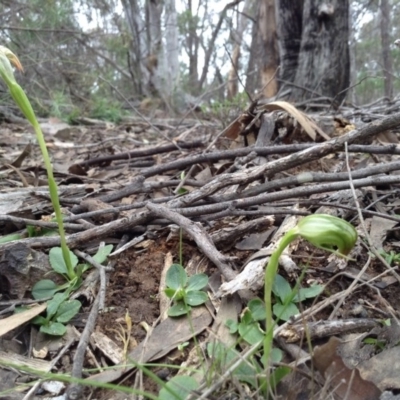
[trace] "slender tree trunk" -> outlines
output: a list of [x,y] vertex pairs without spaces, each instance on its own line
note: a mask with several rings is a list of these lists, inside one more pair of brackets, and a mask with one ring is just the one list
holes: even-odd
[[357,81],[356,58],[356,40],[355,36],[356,28],[353,21],[356,21],[354,9],[351,9],[349,15],[349,25],[350,29],[349,31],[350,39],[349,37],[350,71],[350,88],[348,92],[349,98],[354,105],[358,105],[357,94],[355,88]]
[[228,99],[232,99],[237,95],[238,91],[238,81],[237,76],[239,69],[239,64],[241,53],[242,40],[245,29],[246,30],[248,23],[248,15],[250,8],[251,2],[250,0],[246,0],[243,9],[242,13],[240,15],[238,23],[238,27],[235,33],[234,38],[235,43],[231,57],[232,64],[230,70],[228,74],[227,97]]
[[262,56],[261,82],[262,86],[263,94],[268,98],[275,96],[277,92],[278,86],[277,76],[279,60],[276,25],[274,0],[262,0],[260,3],[260,22],[261,20],[260,28]]
[[197,34],[197,19],[194,15],[192,0],[188,0],[188,7],[190,14],[188,25],[187,40],[186,39],[189,59],[189,82],[191,83],[188,88],[188,91],[193,95],[198,95],[198,53],[200,40]]
[[275,0],[261,0],[257,2],[257,9],[255,15],[252,33],[252,41],[250,51],[249,64],[247,72],[246,89],[249,93],[253,93],[258,89],[265,97],[269,98],[276,95],[278,88],[278,77],[279,55],[277,38],[276,19]]
[[164,20],[165,22],[165,48],[163,52],[163,68],[158,69],[159,76],[160,90],[173,109],[183,108],[184,104],[183,105],[184,100],[182,96],[179,79],[180,73],[179,57],[180,49],[178,39],[178,33],[177,12],[175,6],[175,0],[164,0],[165,4]]
[[[161,17],[163,10],[163,0],[146,0],[146,7],[145,11],[146,17],[146,40],[147,44],[146,51],[146,65],[149,75],[148,84],[151,94],[158,95],[159,85],[157,81],[157,73],[163,55],[162,40]],[[144,35],[143,31],[141,35]]]
[[144,21],[141,18],[140,8],[137,0],[120,0],[123,7],[128,27],[131,34],[131,37],[129,49],[129,57],[130,71],[137,96],[148,93],[146,86],[142,84],[149,79],[149,74],[143,62],[144,53],[146,46],[145,38],[143,34],[145,27]]
[[390,49],[390,31],[391,27],[390,8],[389,0],[381,0],[380,7],[381,16],[380,21],[381,40],[382,48],[383,74],[385,79],[384,84],[384,93],[385,97],[389,99],[389,102],[393,97],[393,78],[392,61],[392,57]]
[[245,89],[247,93],[254,94],[257,88],[260,87],[260,76],[258,72],[261,68],[261,39],[258,34],[259,30],[259,14],[260,10],[259,3],[252,2],[250,14],[252,16],[253,24],[251,32],[251,41],[249,58],[247,68]]

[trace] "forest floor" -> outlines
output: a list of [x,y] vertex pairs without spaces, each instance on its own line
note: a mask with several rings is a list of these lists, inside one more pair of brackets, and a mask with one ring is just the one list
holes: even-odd
[[[35,315],[46,316],[46,302],[32,299],[32,291],[39,280],[52,279],[60,286],[65,284],[65,274],[56,274],[48,252],[59,245],[48,192],[46,175],[33,130],[26,124],[3,122],[0,126],[0,312],[3,319],[0,330],[0,399],[54,398],[111,399],[155,398],[165,399],[262,399],[268,397],[286,399],[363,399],[394,398],[400,391],[400,304],[398,267],[400,262],[399,209],[400,174],[400,115],[356,115],[349,119],[330,113],[308,116],[283,103],[272,107],[261,104],[239,114],[230,124],[200,115],[183,118],[153,118],[125,117],[119,125],[86,119],[73,127],[52,118],[41,123],[52,161],[66,224],[67,242],[81,264],[93,265],[70,295],[82,305],[77,314],[61,323],[66,326],[65,336],[49,335],[30,322]],[[272,368],[267,375],[262,366],[262,346],[257,345],[265,327],[264,319],[256,317],[251,301],[264,299],[264,268],[281,237],[305,216],[317,213],[331,214],[349,221],[357,230],[359,238],[347,260],[314,247],[302,239],[292,243],[281,258],[273,294],[276,325]],[[206,303],[192,308],[188,316],[168,317],[171,301],[165,294],[170,266],[181,264],[189,277],[204,273],[208,278]],[[106,245],[114,246],[101,266],[90,258]],[[43,326],[61,315],[56,313],[41,320]],[[165,389],[165,382],[177,382],[169,385],[179,396],[174,396]],[[25,313],[13,313],[24,305]],[[271,379],[265,390],[265,376]]]

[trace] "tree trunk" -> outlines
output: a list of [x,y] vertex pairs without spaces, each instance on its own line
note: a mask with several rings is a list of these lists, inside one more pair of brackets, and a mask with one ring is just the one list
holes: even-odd
[[299,0],[295,1],[291,0],[276,0],[276,12],[278,39],[280,62],[280,70],[279,77],[281,81],[281,89],[285,88],[287,83],[294,82],[297,68],[300,49],[302,30],[303,0]]
[[249,58],[247,67],[245,88],[246,92],[250,94],[254,94],[256,90],[260,85],[260,77],[258,72],[261,68],[261,42],[260,44],[261,39],[258,34],[259,30],[259,12],[260,10],[259,3],[256,5],[254,1],[251,6],[252,8],[250,15],[251,15],[253,21],[252,31],[251,36],[252,36],[250,48]]
[[232,99],[237,95],[238,91],[238,81],[237,76],[239,69],[239,64],[241,52],[242,41],[244,32],[248,24],[248,16],[250,8],[251,2],[250,0],[246,0],[244,5],[243,10],[240,15],[238,23],[238,27],[234,35],[234,46],[231,57],[231,61],[232,65],[228,74],[227,95],[227,99]]
[[393,97],[393,79],[392,62],[392,58],[390,48],[390,30],[391,26],[390,15],[390,7],[389,0],[381,0],[380,7],[381,15],[380,24],[381,38],[382,50],[383,70],[383,74],[385,79],[384,84],[384,93],[385,97],[389,99],[389,102]]
[[275,96],[278,88],[277,75],[279,60],[275,13],[275,7],[274,0],[262,0],[260,3],[260,22],[261,20],[260,28],[262,56],[261,82],[263,94],[268,98]]
[[254,24],[252,30],[252,39],[247,71],[246,90],[248,93],[252,94],[258,91],[267,97],[272,97],[276,95],[278,87],[278,76],[277,72],[279,64],[279,56],[277,38],[276,23],[275,0],[261,0],[256,3],[256,10],[253,12],[254,16]]
[[121,1],[129,30],[131,34],[131,37],[129,49],[129,62],[130,72],[135,89],[136,94],[139,95],[147,94],[147,89],[143,82],[149,79],[149,74],[143,62],[143,55],[146,45],[143,34],[145,24],[144,23],[140,16],[140,8],[137,0],[123,0]]
[[200,41],[197,32],[198,27],[198,23],[197,16],[194,15],[192,0],[188,0],[188,9],[190,13],[187,29],[187,50],[189,58],[189,80],[190,84],[188,90],[193,95],[198,95],[198,54]]
[[348,92],[348,100],[354,105],[358,105],[357,94],[355,87],[357,83],[356,57],[357,46],[356,45],[357,41],[355,33],[356,33],[355,21],[356,21],[355,11],[353,7],[352,7],[349,14],[349,49],[350,59],[349,57],[350,65],[350,88]]
[[162,78],[162,83],[161,87],[163,88],[164,95],[168,97],[170,101],[174,104],[177,99],[174,98],[179,86],[180,67],[179,60],[179,56],[180,50],[178,38],[178,29],[177,12],[175,6],[175,0],[164,0],[165,4],[165,11],[164,15],[165,23],[165,49],[163,53],[165,60],[165,69],[162,73],[161,80]]
[[162,41],[161,18],[163,10],[163,1],[159,0],[146,0],[145,18],[146,20],[146,40],[147,44],[145,60],[146,60],[146,65],[149,75],[148,85],[151,94],[156,96],[159,95],[159,86],[157,80],[157,72],[160,66],[160,60],[162,63]]
[[[329,4],[322,0],[303,0],[302,27],[300,49],[298,55],[297,69],[294,69],[296,56],[293,52],[294,48],[285,55],[290,62],[282,63],[282,76],[294,83],[290,95],[291,101],[301,101],[321,96],[335,99],[338,103],[346,97],[346,90],[349,86],[349,48],[348,44],[349,34],[349,0],[331,0]],[[286,30],[293,32],[294,26],[299,26],[298,15],[294,15],[291,9],[296,2],[279,0],[280,4],[279,10],[280,40],[284,42],[291,39]],[[294,18],[292,22],[286,18],[291,14]],[[292,81],[293,74],[296,75]]]

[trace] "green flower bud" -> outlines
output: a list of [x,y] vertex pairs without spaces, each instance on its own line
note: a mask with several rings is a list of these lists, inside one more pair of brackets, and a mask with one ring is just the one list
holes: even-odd
[[295,228],[293,228],[292,233],[305,239],[318,248],[339,254],[344,256],[348,255],[356,243],[358,235],[354,227],[346,221],[337,217],[325,214],[314,214],[301,219]]
[[19,60],[17,56],[7,48],[4,46],[0,45],[0,54],[4,55],[19,71],[23,71],[23,69],[22,65]]

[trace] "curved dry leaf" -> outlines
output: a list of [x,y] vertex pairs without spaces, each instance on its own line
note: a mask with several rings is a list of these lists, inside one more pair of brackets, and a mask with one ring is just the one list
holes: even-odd
[[295,118],[312,140],[315,141],[317,133],[326,140],[330,140],[331,139],[313,120],[304,113],[289,103],[284,101],[276,101],[267,104],[263,104],[260,108],[270,111],[281,110],[285,111]]

